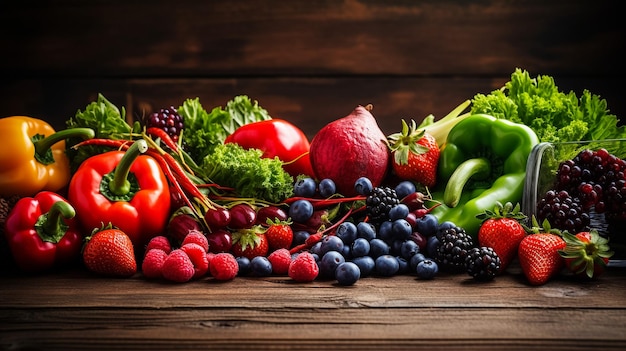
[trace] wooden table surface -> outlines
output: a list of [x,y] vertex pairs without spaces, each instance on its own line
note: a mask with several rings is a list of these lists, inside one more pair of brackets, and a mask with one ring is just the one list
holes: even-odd
[[296,283],[285,277],[252,278],[239,277],[229,282],[219,282],[209,278],[182,284],[146,280],[139,274],[129,279],[111,279],[99,277],[80,269],[29,277],[10,272],[1,275],[0,298],[0,348],[4,350],[87,350],[230,349],[401,350],[409,349],[420,350],[503,350],[624,350],[626,346],[626,267],[613,267],[603,276],[594,282],[581,282],[562,276],[541,287],[529,287],[516,269],[488,283],[477,283],[465,275],[441,275],[431,281],[422,281],[409,274],[390,278],[370,277],[359,280],[354,286],[342,287],[327,279],[305,284]]

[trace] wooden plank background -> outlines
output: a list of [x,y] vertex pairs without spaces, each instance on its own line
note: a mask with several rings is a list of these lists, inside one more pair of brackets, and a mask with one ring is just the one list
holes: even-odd
[[49,120],[57,128],[101,93],[127,110],[130,118],[138,118],[161,107],[180,105],[186,98],[198,97],[207,109],[223,105],[235,96],[245,93],[276,117],[293,121],[311,138],[324,124],[349,113],[356,105],[371,103],[382,130],[387,133],[399,130],[401,117],[420,120],[429,114],[441,117],[465,100],[503,86],[517,66],[535,74],[552,74],[563,91],[588,89],[606,99],[611,112],[626,120],[623,56],[626,47],[624,22],[617,1],[520,1],[498,0],[381,1],[361,0],[317,1],[168,1],[74,0],[40,1],[26,0],[4,4],[0,14],[0,116],[29,115]]

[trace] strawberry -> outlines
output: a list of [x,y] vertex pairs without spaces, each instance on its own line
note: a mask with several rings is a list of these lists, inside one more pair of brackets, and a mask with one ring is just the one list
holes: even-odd
[[267,221],[268,227],[265,232],[265,235],[267,239],[270,250],[274,250],[283,248],[288,249],[290,248],[293,240],[293,231],[290,225],[291,223],[287,221],[281,221],[278,219],[272,222],[269,218]]
[[[518,256],[521,268],[529,283],[533,285],[541,285],[545,283],[562,269],[564,264],[564,260],[558,252],[567,245],[557,230],[550,229],[547,221],[544,221],[543,229],[536,227],[532,228],[533,233],[524,237],[520,243],[518,249]],[[533,216],[533,224],[538,223]]]
[[476,216],[483,221],[482,222],[477,235],[479,246],[491,247],[500,258],[501,265],[498,273],[502,273],[516,256],[519,244],[526,235],[526,231],[520,222],[526,219],[525,215],[519,211],[520,207],[519,202],[515,207],[508,201],[504,206],[498,201],[493,211],[488,210]]
[[93,272],[105,275],[120,277],[129,277],[133,275],[137,272],[137,265],[132,242],[128,235],[122,231],[109,225],[94,232],[91,236],[86,238],[86,242],[82,253],[84,265]]
[[566,243],[566,247],[558,253],[565,259],[565,265],[567,269],[576,275],[586,277],[590,279],[596,278],[603,273],[610,258],[613,254],[608,245],[608,239],[601,237],[595,229],[590,231],[580,232],[575,235],[567,232],[563,232],[563,238]]
[[236,257],[243,256],[251,259],[257,256],[266,256],[269,250],[269,246],[265,231],[261,225],[255,225],[250,228],[237,230],[232,233],[233,244],[231,248],[232,254]]
[[425,186],[430,187],[434,186],[436,180],[437,168],[440,152],[436,139],[431,135],[423,130],[417,130],[416,123],[413,119],[410,127],[403,119],[401,132],[392,134],[387,137],[393,158],[392,167],[397,176],[403,179],[417,182]]

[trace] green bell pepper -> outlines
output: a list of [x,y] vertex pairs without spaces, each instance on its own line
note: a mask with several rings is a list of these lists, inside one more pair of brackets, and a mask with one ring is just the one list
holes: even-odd
[[442,147],[438,164],[438,181],[431,194],[432,199],[442,204],[431,211],[441,222],[450,221],[465,229],[467,233],[476,239],[481,222],[476,216],[485,211],[493,209],[497,202],[504,203],[519,203],[523,195],[526,165],[531,149],[540,142],[534,131],[528,126],[482,114],[475,114],[460,122],[451,129],[445,143]]

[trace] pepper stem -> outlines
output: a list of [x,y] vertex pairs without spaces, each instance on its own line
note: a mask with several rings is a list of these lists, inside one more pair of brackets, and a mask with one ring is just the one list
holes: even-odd
[[49,211],[41,215],[35,224],[35,229],[40,238],[44,241],[54,243],[58,243],[68,230],[68,225],[65,224],[63,220],[73,218],[75,215],[75,209],[68,203],[64,201],[57,201],[51,206]]
[[55,162],[50,153],[50,150],[52,146],[60,141],[76,137],[85,140],[94,138],[95,134],[94,130],[90,128],[69,128],[54,133],[46,137],[40,135],[32,138],[35,149],[35,155],[34,155],[38,162],[45,164],[50,164]]
[[457,206],[460,200],[463,189],[472,176],[475,179],[482,179],[488,177],[491,171],[491,166],[489,160],[486,158],[473,158],[465,161],[457,167],[449,179],[443,194],[443,201],[446,206],[451,207]]
[[109,189],[114,195],[121,196],[128,194],[131,189],[131,184],[128,178],[130,171],[130,169],[134,161],[140,154],[145,153],[148,149],[147,141],[141,139],[134,142],[127,150],[115,169],[113,177],[109,183]]

